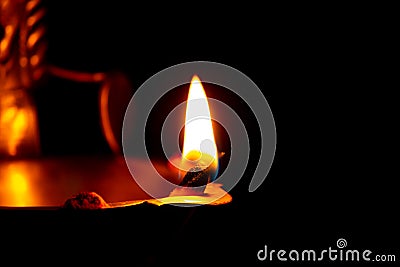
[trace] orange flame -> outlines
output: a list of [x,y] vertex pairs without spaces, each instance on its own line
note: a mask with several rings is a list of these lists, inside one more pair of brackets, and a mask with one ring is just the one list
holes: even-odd
[[217,169],[218,156],[217,147],[215,141],[209,105],[207,99],[207,97],[201,82],[198,76],[194,75],[191,81],[187,102],[184,138],[181,169],[187,171],[195,165],[205,168],[211,165],[213,169]]

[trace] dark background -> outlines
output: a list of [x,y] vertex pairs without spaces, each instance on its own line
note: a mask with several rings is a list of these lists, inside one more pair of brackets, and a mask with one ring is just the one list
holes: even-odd
[[[133,88],[137,88],[153,74],[175,64],[198,60],[215,61],[238,69],[254,81],[263,92],[273,113],[276,125],[277,143],[275,158],[268,176],[263,185],[253,193],[247,192],[252,172],[256,166],[259,141],[257,128],[252,128],[252,152],[250,164],[245,176],[231,192],[234,200],[231,204],[219,207],[201,207],[185,210],[169,207],[158,210],[146,206],[131,212],[117,211],[105,213],[62,215],[54,220],[55,215],[29,212],[20,216],[28,226],[25,234],[35,232],[32,237],[47,241],[46,249],[59,247],[58,256],[86,255],[91,261],[110,254],[113,260],[126,259],[129,267],[141,264],[216,263],[243,261],[249,266],[257,264],[256,253],[266,245],[272,249],[324,249],[336,246],[336,239],[345,238],[352,249],[369,249],[377,253],[398,254],[398,226],[394,166],[394,159],[387,151],[395,151],[392,142],[395,108],[390,79],[394,74],[390,68],[392,35],[386,26],[391,26],[390,16],[382,20],[356,9],[331,15],[325,9],[318,13],[297,13],[295,7],[286,7],[278,14],[268,9],[261,9],[266,12],[255,16],[256,7],[235,12],[202,5],[180,12],[163,12],[162,16],[153,9],[164,10],[161,6],[146,9],[123,1],[84,1],[45,1],[48,11],[48,62],[61,67],[83,71],[122,71],[130,77]],[[86,91],[52,80],[54,89],[37,95],[42,104],[42,141],[46,154],[110,153],[100,131],[97,119],[97,88],[86,85]],[[46,121],[52,120],[56,114],[64,118],[65,132],[57,137],[67,142],[60,146]],[[68,123],[80,128],[80,134],[74,133]],[[21,242],[36,243],[30,238]],[[65,108],[71,108],[71,113],[65,113]],[[149,218],[158,219],[148,224]],[[65,246],[66,242],[72,242],[72,246]],[[45,110],[56,110],[52,114]]]

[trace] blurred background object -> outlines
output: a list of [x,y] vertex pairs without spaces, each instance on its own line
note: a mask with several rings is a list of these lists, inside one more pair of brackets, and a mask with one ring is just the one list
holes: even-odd
[[12,1],[8,0],[0,0],[0,156],[18,156],[39,155],[40,149],[37,110],[30,91],[36,86],[42,77],[45,71],[44,58],[47,46],[45,35],[46,30],[43,21],[45,10],[40,0],[33,0],[29,1],[21,0]]
[[[47,60],[48,42],[48,2],[39,0],[0,0],[0,157],[21,157],[60,154],[71,154],[108,152],[120,153],[121,143],[120,139],[123,116],[129,100],[133,93],[131,83],[125,74],[117,71],[93,70],[88,71],[74,70],[82,63],[78,62],[68,68],[54,64]],[[71,36],[63,35],[66,40],[75,39]]]
[[44,24],[45,9],[40,0],[13,0],[0,0],[0,23],[1,27],[0,58],[0,90],[30,89],[34,87],[35,83],[42,77],[45,69],[44,64],[45,53],[47,49],[46,34],[46,29]]
[[36,109],[28,92],[23,89],[15,89],[13,90],[0,91],[0,157],[29,156],[35,156],[40,154],[40,147],[38,125],[38,121]]
[[[106,69],[79,70],[82,60],[77,60],[67,67],[59,65],[56,58],[64,53],[58,53],[48,60],[48,45],[49,41],[48,26],[49,2],[38,0],[0,0],[0,207],[56,206],[64,202],[66,198],[81,191],[92,190],[100,192],[109,200],[121,200],[144,197],[143,192],[134,184],[121,156],[121,135],[122,123],[126,107],[133,93],[130,81],[122,71]],[[62,32],[62,45],[69,40],[76,40],[75,36]],[[79,56],[86,51],[70,50],[68,46],[62,46],[65,51],[71,51]],[[119,182],[109,178],[116,176]],[[57,46],[61,42],[52,42]],[[57,26],[52,30],[58,31]]]

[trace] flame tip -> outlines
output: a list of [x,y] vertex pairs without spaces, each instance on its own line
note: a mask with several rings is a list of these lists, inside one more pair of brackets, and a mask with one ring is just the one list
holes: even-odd
[[196,74],[195,73],[192,77],[191,81],[193,81],[191,82],[195,81],[198,82],[196,81],[200,82],[200,79],[198,75]]

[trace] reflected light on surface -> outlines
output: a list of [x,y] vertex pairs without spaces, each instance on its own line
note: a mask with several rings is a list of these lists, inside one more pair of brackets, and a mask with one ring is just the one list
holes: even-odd
[[221,205],[229,203],[232,201],[232,196],[222,189],[222,184],[211,183],[207,185],[207,186],[203,195],[171,195],[167,197],[155,199],[137,200],[120,202],[110,203],[110,208],[117,207],[124,207],[136,205],[141,204],[145,202],[159,206],[166,204],[197,205]]
[[36,203],[36,199],[32,189],[30,173],[30,170],[21,166],[15,165],[17,164],[10,163],[8,168],[4,169],[0,174],[2,177],[0,185],[0,196],[5,206],[18,207],[33,205]]

